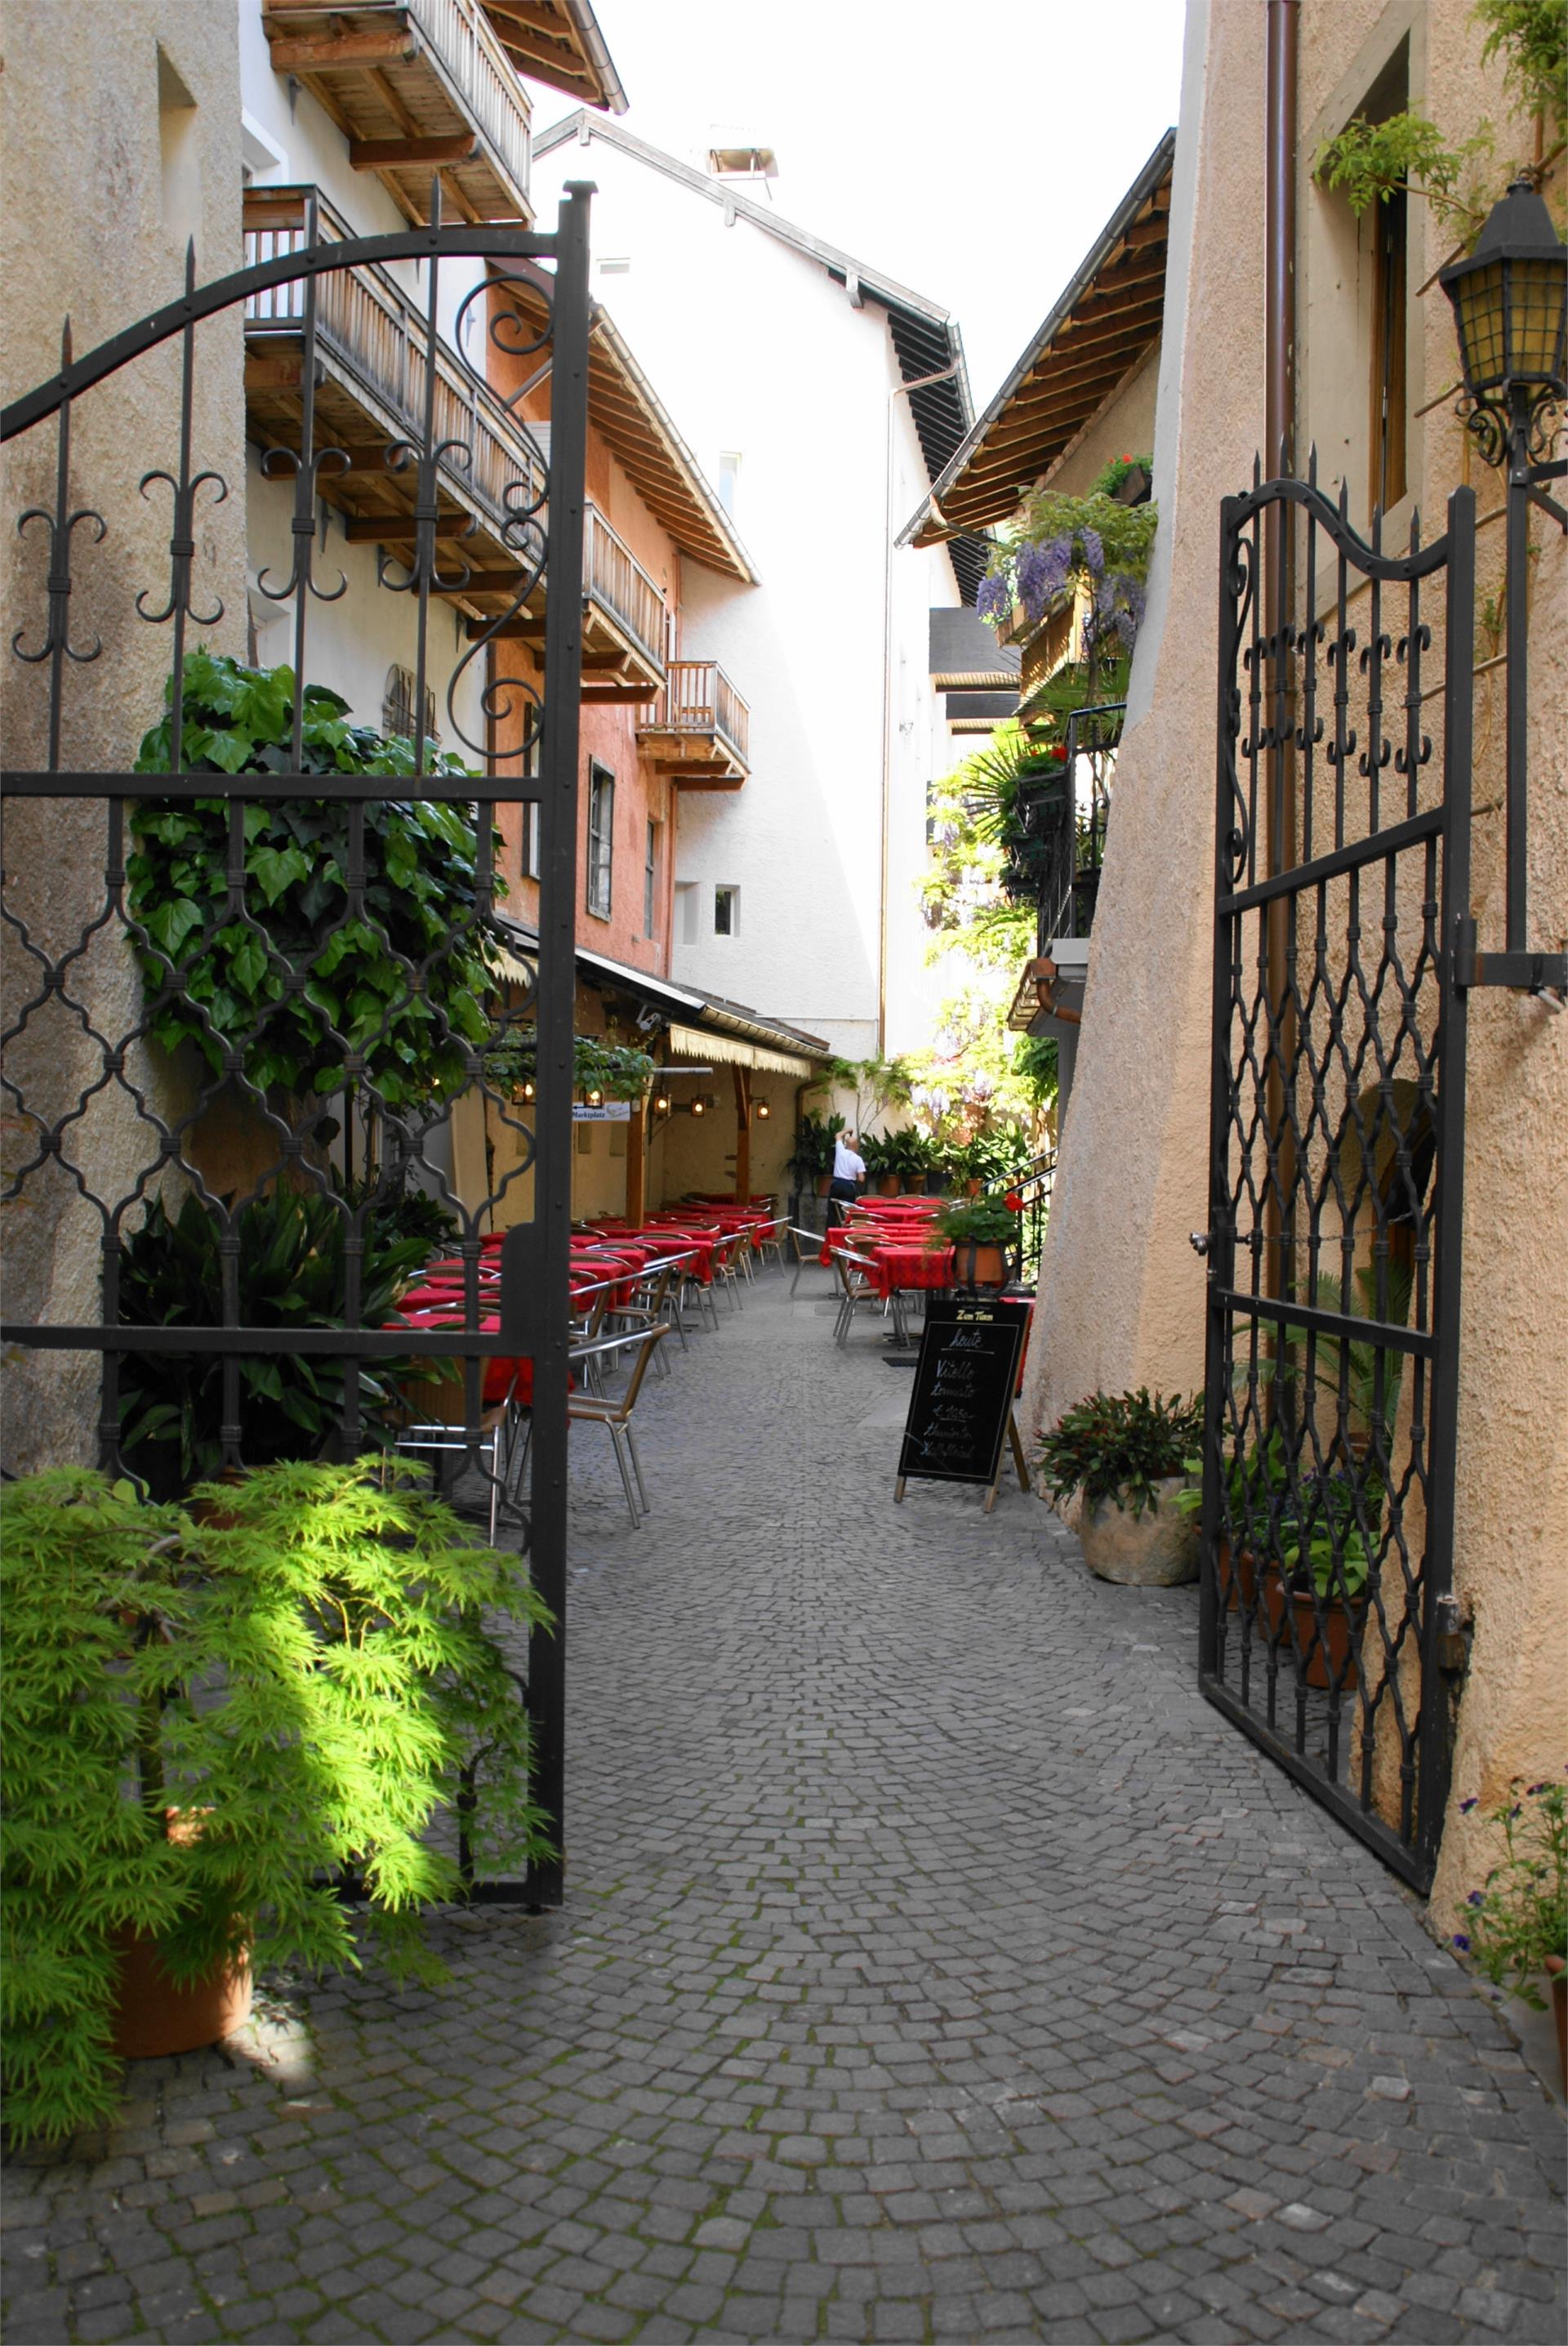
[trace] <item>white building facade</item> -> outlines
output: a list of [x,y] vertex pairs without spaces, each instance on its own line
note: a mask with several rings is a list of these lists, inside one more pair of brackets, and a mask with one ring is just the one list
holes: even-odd
[[535,142],[534,200],[545,210],[570,180],[593,180],[593,288],[659,382],[703,470],[718,484],[761,583],[741,593],[687,566],[681,657],[718,660],[750,706],[750,778],[738,792],[685,799],[680,836],[673,970],[677,980],[738,1001],[765,1002],[852,1058],[922,1047],[930,1040],[936,989],[917,892],[925,863],[927,785],[962,756],[929,675],[930,608],[972,598],[980,566],[971,547],[891,557],[892,529],[926,492],[971,419],[961,339],[947,312],[793,226],[718,172],[664,153],[585,109]]

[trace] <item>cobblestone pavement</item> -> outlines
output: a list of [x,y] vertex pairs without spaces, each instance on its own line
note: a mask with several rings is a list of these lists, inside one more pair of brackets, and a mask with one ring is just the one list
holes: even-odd
[[1093,1581],[1056,1519],[1013,1488],[988,1520],[972,1494],[920,1485],[891,1505],[892,1460],[909,1385],[864,1321],[838,1353],[827,1307],[771,1276],[638,1402],[655,1516],[635,1535],[594,1430],[575,1435],[568,1910],[536,1921],[492,1909],[439,1925],[456,1980],[444,1993],[394,1995],[374,1976],[288,1993],[229,2051],[137,2067],[117,2132],[7,2176],[7,2339],[15,2346],[61,2340],[1047,2340],[1056,2346],[1145,2340],[1561,2341],[1562,2121],[1491,2008],[1426,1935],[1395,1882],[1197,1697],[1195,1593],[1119,1590]]

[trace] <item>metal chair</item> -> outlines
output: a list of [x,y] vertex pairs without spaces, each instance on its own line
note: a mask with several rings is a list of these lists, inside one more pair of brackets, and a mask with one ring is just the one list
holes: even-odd
[[[785,1232],[793,1255],[795,1267],[789,1288],[789,1298],[794,1299],[801,1274],[809,1268],[822,1268],[821,1249],[824,1241],[822,1233],[805,1230],[789,1224]],[[830,1284],[837,1284],[830,1260],[828,1267]]]
[[858,1254],[846,1247],[836,1251],[831,1260],[842,1291],[834,1331],[834,1341],[840,1347],[845,1346],[855,1312],[863,1305],[881,1303],[882,1299],[868,1275],[876,1269],[870,1257]]
[[575,1348],[570,1355],[574,1367],[585,1362],[588,1354],[634,1349],[635,1356],[625,1392],[614,1400],[582,1391],[573,1394],[568,1402],[569,1422],[601,1423],[608,1429],[634,1527],[640,1525],[638,1502],[646,1514],[650,1508],[630,1420],[646,1372],[660,1341],[671,1331],[667,1322],[658,1322],[635,1334],[601,1339],[593,1346]]
[[[467,1403],[467,1379],[460,1365],[457,1377],[437,1375],[438,1362],[418,1359],[412,1364],[416,1372],[400,1383],[401,1401],[410,1415],[400,1424],[396,1441],[398,1451],[433,1451],[440,1454],[464,1453],[475,1456],[489,1483],[489,1542],[495,1543],[501,1503],[511,1483],[518,1420],[514,1404],[515,1375],[500,1403],[483,1404],[471,1436]],[[489,1466],[483,1463],[488,1442]]]

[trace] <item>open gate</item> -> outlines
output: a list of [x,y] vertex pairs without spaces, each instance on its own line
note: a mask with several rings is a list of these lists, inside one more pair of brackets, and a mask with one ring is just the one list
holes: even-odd
[[[337,1395],[335,1449],[348,1458],[391,1437],[367,1422],[377,1375],[416,1351],[428,1433],[504,1494],[557,1629],[532,1637],[526,1670],[536,1798],[557,1851],[562,1834],[568,1285],[577,779],[588,312],[588,189],[569,190],[554,231],[440,223],[437,187],[431,226],[363,239],[331,234],[314,189],[272,190],[245,270],[199,288],[191,258],[182,296],[79,359],[65,330],[61,369],[0,419],[26,498],[6,694],[4,1079],[13,1260],[3,1339],[36,1362],[54,1358],[79,1421],[96,1414],[102,1463],[117,1471],[131,1371],[145,1387],[160,1362],[210,1357],[208,1395],[224,1465],[239,1466],[285,1361]],[[288,622],[291,703],[256,755],[214,740],[188,694],[209,630],[246,598]],[[365,547],[363,635],[407,663],[395,755],[353,771],[331,734],[349,699],[328,699],[347,638],[321,634],[353,545]],[[451,1217],[463,1287],[412,1342],[374,1302],[369,1259],[379,1219],[414,1189]],[[247,1324],[248,1215],[281,1188],[318,1200],[337,1287],[284,1324]],[[193,418],[236,417],[242,364],[260,480],[283,480],[279,561],[257,578],[213,574],[214,509],[248,487],[194,441]],[[148,1215],[204,1209],[219,1280],[158,1326],[127,1300]],[[530,808],[540,883],[536,952],[511,953],[495,918],[497,821]],[[149,821],[188,845],[196,934],[137,892]],[[524,1503],[496,1433],[496,1386],[532,1363],[532,1476]],[[535,384],[553,382],[547,442],[463,354],[486,340]],[[417,917],[420,855],[461,876],[465,907],[436,934]],[[201,1137],[217,1110],[245,1141],[219,1175]],[[345,955],[370,943],[380,998],[341,982]],[[306,864],[305,912],[283,935],[273,908]],[[155,568],[144,516],[165,496],[172,508],[167,548]],[[530,1875],[530,1902],[559,1902],[559,1858]],[[256,848],[282,816],[299,825],[292,845]],[[136,753],[167,707],[162,756]]]
[[1251,492],[1222,505],[1209,1230],[1194,1236],[1208,1276],[1200,1672],[1205,1695],[1410,1882],[1430,1887],[1451,1766],[1452,1698],[1441,1671],[1454,1647],[1451,1590],[1465,1077],[1465,995],[1456,984],[1456,923],[1468,913],[1475,504],[1467,488],[1450,498],[1444,536],[1394,555],[1363,540],[1311,481],[1256,479]]

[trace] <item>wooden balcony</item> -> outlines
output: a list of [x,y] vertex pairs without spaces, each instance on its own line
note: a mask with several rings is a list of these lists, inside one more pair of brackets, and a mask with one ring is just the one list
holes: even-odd
[[262,20],[275,71],[301,82],[349,140],[352,168],[379,176],[407,219],[422,225],[428,220],[432,178],[440,174],[445,214],[469,220],[530,219],[531,109],[527,92],[479,0],[263,0]]
[[[341,515],[348,541],[382,545],[392,558],[405,559],[414,542],[415,466],[391,471],[385,460],[392,443],[422,440],[426,361],[425,317],[387,270],[363,266],[322,274],[317,281],[316,446],[341,448],[350,459],[347,471],[322,466],[319,492]],[[504,536],[508,489],[523,483],[535,495],[542,476],[541,454],[496,395],[439,339],[435,349],[434,436],[471,450],[468,464],[443,458],[438,479],[442,567],[455,581],[447,597],[477,617],[504,610],[520,582],[519,554]],[[299,450],[301,426],[304,284],[293,281],[251,299],[245,311],[247,434],[264,448]],[[312,199],[324,241],[341,240],[349,232],[340,216],[311,187],[293,186],[247,190],[243,210],[245,266],[306,248]]]
[[[639,684],[647,688],[636,697],[647,701],[663,688],[667,672],[664,653],[667,627],[666,607],[659,588],[594,505],[585,506],[583,586],[586,609],[584,646],[585,672],[590,678],[605,678],[613,667],[624,681],[605,680],[598,688],[598,697],[634,698],[631,688]],[[594,699],[596,686],[592,681],[585,686],[585,698]]]
[[672,778],[677,787],[706,790],[739,789],[748,775],[748,708],[717,662],[682,659],[668,663],[667,679],[648,718],[638,725],[639,742],[653,754],[657,770]]

